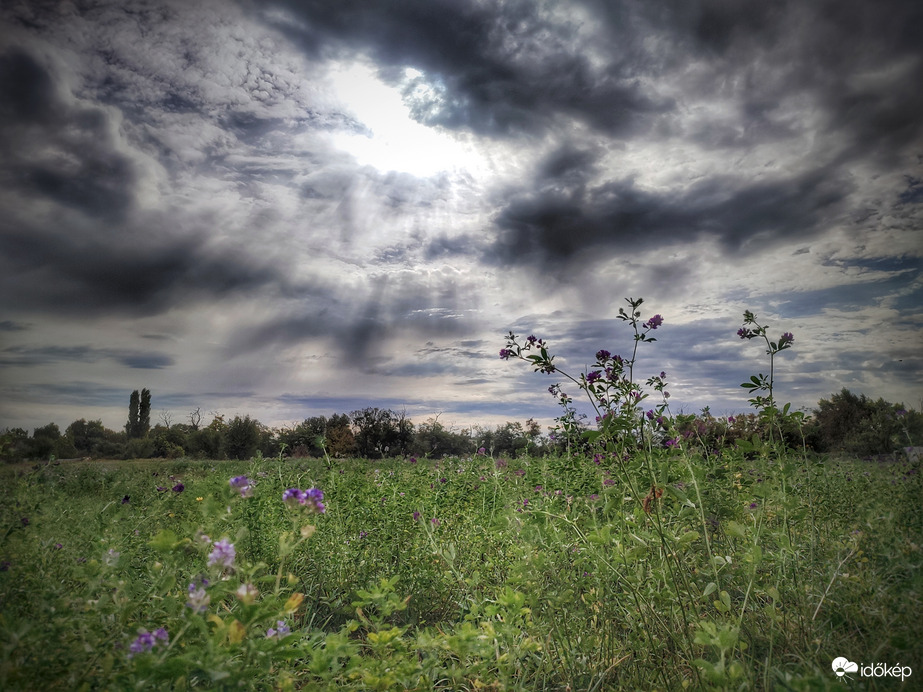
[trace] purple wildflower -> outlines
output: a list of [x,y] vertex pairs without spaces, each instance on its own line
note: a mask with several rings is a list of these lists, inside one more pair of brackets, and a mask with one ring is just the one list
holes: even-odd
[[178,483],[172,488],[172,492],[179,493],[183,492],[185,487],[183,483]]
[[169,643],[169,636],[167,630],[163,627],[159,627],[153,634],[156,639],[165,643]]
[[142,630],[138,635],[134,642],[129,647],[130,652],[129,657],[133,656],[134,654],[147,652],[152,650],[156,643],[156,641],[153,635],[145,630]]
[[310,511],[317,513],[325,513],[326,509],[323,503],[323,493],[320,489],[312,488],[306,491],[296,488],[290,488],[284,491],[282,499],[285,504],[293,507],[297,505],[304,506]]
[[164,492],[168,489],[165,487],[161,486],[157,486],[156,489],[159,492]]
[[513,351],[505,348],[500,350],[499,354],[501,359],[506,360],[507,360],[513,355]]
[[253,492],[251,483],[249,479],[245,474],[240,476],[234,477],[229,480],[229,484],[231,488],[238,490],[242,498],[247,498],[252,496]]
[[207,579],[203,578],[197,582],[190,583],[188,589],[188,599],[186,606],[195,612],[201,614],[206,611],[210,603],[210,598],[205,589],[209,583]]
[[415,464],[419,462],[418,461],[416,457],[410,457],[410,460],[409,460],[411,464]]
[[440,525],[441,523],[439,519],[435,517],[434,516],[431,520],[432,525],[435,527]]
[[750,339],[756,336],[755,332],[747,328],[743,327],[737,331],[737,335],[742,339]]
[[276,624],[276,628],[268,628],[266,636],[268,638],[273,638],[280,639],[290,633],[290,627],[282,620],[278,620]]
[[236,551],[234,545],[230,543],[227,539],[221,539],[213,544],[213,549],[208,558],[208,566],[217,565],[231,570],[234,566],[234,562],[236,557]]
[[643,324],[644,328],[653,330],[657,328],[663,324],[663,319],[660,314],[656,314]]
[[130,501],[130,496],[128,495],[124,495],[121,501],[121,504],[128,504]]
[[671,438],[673,439],[668,439],[665,444],[669,448],[679,447],[679,442],[678,438]]
[[597,380],[601,377],[601,371],[593,371],[588,373],[586,377],[587,383],[591,383]]
[[305,492],[297,488],[288,488],[283,493],[282,499],[285,504],[292,506],[299,504],[303,505],[306,500]]
[[413,514],[413,519],[414,521],[418,521],[420,519],[421,515],[419,511],[414,511]]
[[258,590],[254,585],[248,583],[244,584],[241,584],[234,594],[246,605],[250,605],[255,601],[259,594]]
[[606,487],[615,485],[615,480],[610,478],[604,479],[603,486],[607,486]]
[[780,348],[785,345],[793,343],[794,337],[792,333],[788,332],[783,333],[779,340],[778,345]]
[[598,351],[596,355],[597,361],[600,362],[607,360],[611,357],[611,353],[607,350],[603,349]]

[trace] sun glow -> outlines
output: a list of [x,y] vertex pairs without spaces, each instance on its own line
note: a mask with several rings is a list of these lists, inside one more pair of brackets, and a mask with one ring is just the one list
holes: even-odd
[[[439,128],[422,125],[411,118],[408,106],[403,101],[399,90],[382,82],[371,67],[360,62],[336,68],[331,75],[336,96],[360,122],[370,130],[369,134],[339,132],[332,139],[337,147],[353,155],[361,165],[368,165],[380,170],[404,172],[421,177],[431,176],[444,171],[475,171],[483,166],[482,158],[469,143]],[[421,76],[416,70],[408,70],[404,73],[408,79]]]

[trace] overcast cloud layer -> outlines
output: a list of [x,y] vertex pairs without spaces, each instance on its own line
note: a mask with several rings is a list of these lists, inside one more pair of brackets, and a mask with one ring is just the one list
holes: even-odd
[[582,371],[600,348],[630,353],[631,333],[614,318],[624,296],[644,296],[646,313],[665,316],[657,341],[639,354],[641,377],[667,370],[674,410],[746,411],[742,380],[767,368],[763,348],[735,337],[745,308],[797,340],[778,360],[780,398],[805,408],[843,387],[919,408],[923,394],[921,257],[923,253],[923,5],[916,0],[786,2],[622,0],[472,2],[451,0],[243,2],[7,1],[0,9],[0,428],[101,418],[108,427],[122,427],[131,389],[151,388],[154,408],[181,422],[192,409],[253,416],[272,425],[374,405],[458,425],[553,417],[557,410],[545,387],[557,380],[497,357],[507,331],[546,338],[565,370]]

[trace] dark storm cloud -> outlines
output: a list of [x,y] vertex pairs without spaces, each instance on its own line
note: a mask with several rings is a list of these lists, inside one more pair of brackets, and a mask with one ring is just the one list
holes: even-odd
[[114,360],[132,369],[160,369],[173,365],[174,361],[172,357],[160,353],[97,348],[86,346],[44,346],[34,347],[16,346],[0,350],[0,366],[35,366],[66,361],[92,363],[104,359]]
[[61,383],[33,383],[26,387],[11,386],[9,390],[16,401],[27,402],[35,402],[51,405],[73,405],[85,407],[102,407],[123,406],[127,408],[130,392],[121,388],[102,385],[96,382],[80,380],[75,380]]
[[738,254],[753,238],[764,238],[749,250],[764,250],[766,245],[795,237],[808,238],[827,229],[827,224],[842,216],[853,184],[834,170],[819,170],[778,180],[749,182],[726,176],[705,179],[679,194],[641,189],[632,178],[593,185],[588,182],[585,164],[578,168],[561,166],[562,155],[555,153],[539,172],[558,174],[556,178],[538,177],[523,191],[513,197],[495,219],[501,235],[485,255],[485,260],[513,264],[533,264],[565,270],[570,259],[592,255],[597,259],[634,249],[663,246],[673,241],[691,241],[705,237],[715,237],[729,254]]
[[5,99],[0,109],[0,151],[3,155],[3,163],[0,167],[0,184],[31,199],[49,199],[97,218],[112,220],[122,219],[133,203],[132,189],[136,179],[135,168],[131,160],[117,149],[109,114],[99,107],[68,103],[59,92],[49,71],[33,55],[16,48],[0,55],[0,92]]
[[[107,109],[66,98],[51,70],[26,51],[17,48],[0,55],[0,92],[9,97],[0,105],[0,183],[20,197],[16,206],[7,208],[0,224],[0,288],[11,306],[65,314],[97,314],[109,311],[153,314],[178,304],[189,304],[244,290],[258,289],[281,280],[278,271],[231,250],[206,249],[206,228],[180,236],[173,230],[176,220],[168,215],[153,216],[135,209],[139,188],[138,162],[119,141],[117,116]],[[27,271],[34,281],[22,281],[22,273]]]
[[[278,4],[290,11],[291,21],[275,20],[315,55],[371,55],[384,78],[401,83],[403,66],[424,71],[415,84],[404,84],[409,102],[418,121],[494,135],[539,134],[557,129],[562,118],[584,123],[608,138],[608,144],[570,142],[548,156],[531,179],[496,212],[498,239],[484,254],[487,262],[555,264],[585,252],[611,254],[624,247],[642,247],[667,240],[690,241],[706,235],[716,237],[730,255],[766,250],[768,243],[825,232],[829,224],[859,213],[852,163],[866,161],[879,165],[902,163],[901,153],[923,137],[923,89],[923,62],[914,28],[923,24],[923,5],[909,0],[898,0],[872,5],[859,1],[767,4],[710,0],[694,3],[573,3],[587,13],[566,18],[533,1],[488,5],[467,2],[329,3],[292,0]],[[631,135],[683,136],[712,152],[742,150],[761,144],[795,142],[818,124],[824,129],[816,144],[825,153],[812,168],[753,178],[713,173],[689,188],[651,191],[631,177],[615,177],[599,169],[599,158],[615,140]],[[678,105],[687,100],[712,98],[726,104],[725,117],[688,122]],[[427,257],[470,251],[471,245],[430,239]],[[895,193],[901,202],[916,200],[914,185]],[[677,96],[657,96],[661,86],[669,86]]]
[[[525,0],[496,4],[435,0],[395,3],[348,0],[335,3],[293,0],[277,3],[291,12],[293,22],[269,17],[315,55],[367,54],[377,62],[382,78],[402,85],[413,115],[419,122],[495,136],[540,133],[556,115],[576,118],[609,133],[624,134],[646,128],[648,119],[673,107],[670,100],[645,91],[634,67],[640,56],[641,44],[626,27],[613,28],[605,66],[595,66],[590,56],[581,53],[580,22],[553,17],[541,4]],[[408,82],[401,71],[405,66],[420,70],[426,74]]]
[[[96,315],[110,312],[143,315],[156,314],[177,305],[191,306],[200,302],[270,287],[288,291],[278,268],[259,264],[245,254],[230,250],[216,251],[206,248],[204,237],[171,237],[155,226],[139,228],[128,226],[114,229],[98,238],[78,219],[64,217],[61,227],[50,229],[31,227],[26,220],[18,223],[11,219],[0,222],[0,248],[4,249],[0,262],[0,288],[15,306],[53,314]],[[27,285],[18,279],[25,266],[36,281]]]

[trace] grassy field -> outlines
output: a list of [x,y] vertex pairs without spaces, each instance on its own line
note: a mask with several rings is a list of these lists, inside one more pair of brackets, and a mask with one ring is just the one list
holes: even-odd
[[[0,690],[252,689],[511,690],[845,689],[830,666],[834,658],[911,667],[910,678],[850,676],[848,689],[918,689],[923,675],[923,551],[923,489],[918,466],[776,455],[768,449],[706,457],[679,450],[655,450],[629,457],[494,459],[483,456],[438,460],[335,461],[329,469],[323,460],[75,462],[8,467],[0,471]],[[282,500],[286,488],[322,489],[326,513]]]

